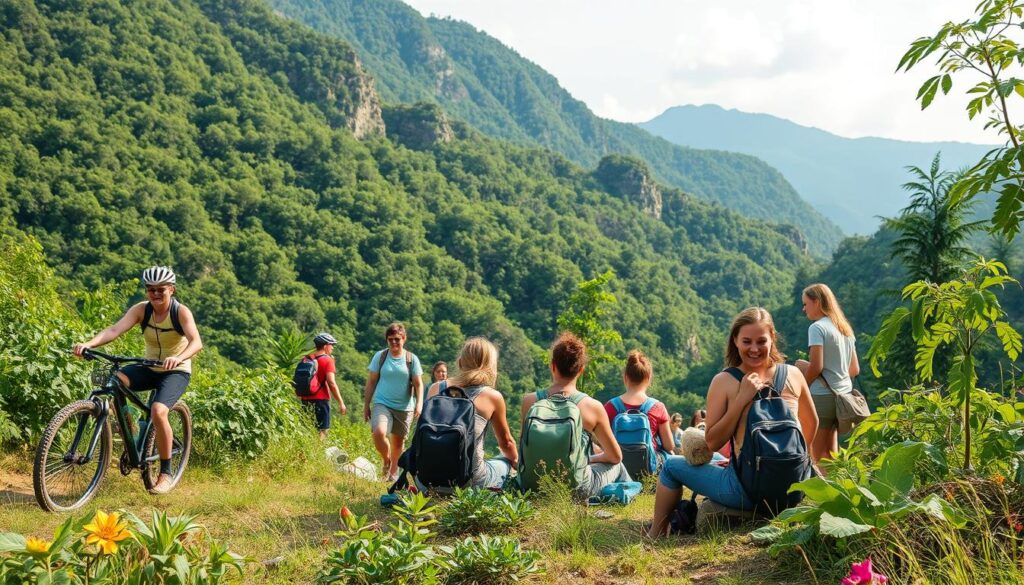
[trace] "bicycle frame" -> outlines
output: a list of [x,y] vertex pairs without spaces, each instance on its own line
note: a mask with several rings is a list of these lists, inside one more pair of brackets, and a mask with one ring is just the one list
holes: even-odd
[[[97,404],[99,411],[96,428],[92,432],[86,453],[74,460],[85,431],[84,421],[80,419],[73,441],[68,450],[63,456],[64,461],[70,463],[86,464],[91,460],[101,437],[103,427],[110,414],[111,397],[114,405],[114,414],[119,424],[119,429],[131,467],[145,471],[150,463],[159,459],[158,454],[143,461],[144,443],[151,424],[149,406],[139,398],[136,392],[125,386],[116,374],[122,361],[112,361],[108,378],[101,388],[94,389],[88,399]],[[133,436],[123,409],[131,403],[142,411],[139,421],[139,432],[137,437]],[[133,360],[130,362],[145,363],[150,360]]]

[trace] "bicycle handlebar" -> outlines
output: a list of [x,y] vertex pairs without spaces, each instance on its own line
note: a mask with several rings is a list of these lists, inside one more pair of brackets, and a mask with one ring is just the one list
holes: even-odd
[[115,364],[132,363],[148,366],[162,366],[163,361],[144,358],[137,358],[122,356],[111,355],[94,349],[85,349],[82,353],[82,357],[89,360],[100,358]]

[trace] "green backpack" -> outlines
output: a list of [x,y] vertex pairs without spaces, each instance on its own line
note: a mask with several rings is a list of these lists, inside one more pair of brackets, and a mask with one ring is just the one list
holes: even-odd
[[548,473],[561,474],[568,473],[569,486],[574,489],[585,482],[587,466],[589,462],[589,440],[584,429],[581,412],[578,405],[587,396],[581,392],[575,392],[568,397],[557,393],[549,397],[546,390],[536,392],[537,399],[527,413],[519,446],[520,450],[518,475],[520,488],[524,491],[538,489],[539,478]]

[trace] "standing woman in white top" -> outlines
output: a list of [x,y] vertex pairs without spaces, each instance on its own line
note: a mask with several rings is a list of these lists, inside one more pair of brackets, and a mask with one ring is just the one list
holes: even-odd
[[805,288],[802,295],[803,310],[808,319],[813,321],[808,330],[809,361],[798,360],[796,365],[803,373],[808,383],[819,421],[819,427],[811,446],[811,454],[814,461],[833,456],[838,450],[838,426],[835,394],[847,393],[853,389],[853,378],[859,374],[860,368],[856,353],[854,332],[831,289],[826,284],[816,283]]

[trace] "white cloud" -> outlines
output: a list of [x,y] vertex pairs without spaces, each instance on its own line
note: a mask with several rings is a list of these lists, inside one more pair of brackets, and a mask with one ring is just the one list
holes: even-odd
[[912,140],[955,140],[995,143],[999,138],[980,129],[983,123],[967,121],[963,89],[937,101],[923,113],[914,99],[919,84],[933,72],[926,64],[908,74],[893,74],[900,57],[914,38],[934,32],[945,21],[969,18],[972,6],[956,0],[736,0],[718,4],[689,0],[644,0],[632,3],[609,0],[409,0],[419,11],[463,19],[501,40],[557,77],[563,86],[602,116],[632,122],[647,120],[673,105],[711,103],[746,111],[768,113],[850,137],[871,135]]

